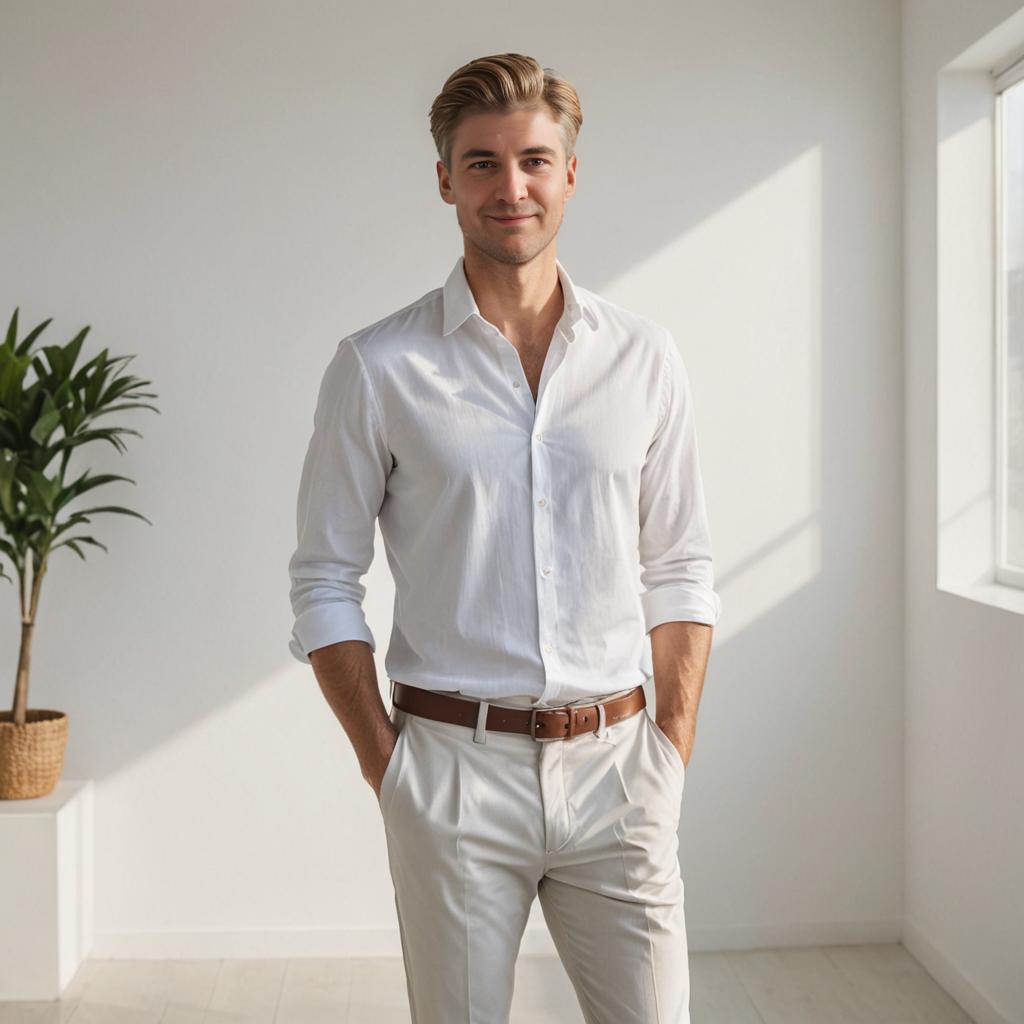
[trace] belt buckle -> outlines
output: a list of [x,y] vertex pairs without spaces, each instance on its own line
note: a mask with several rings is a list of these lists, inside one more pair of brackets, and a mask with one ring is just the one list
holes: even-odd
[[[575,733],[574,729],[575,721],[574,707],[556,708],[538,708],[534,707],[531,711],[530,722],[530,730],[531,736],[535,741],[542,742],[571,738]],[[538,711],[556,714],[564,713],[568,714],[568,732],[562,735],[537,737],[537,717]]]

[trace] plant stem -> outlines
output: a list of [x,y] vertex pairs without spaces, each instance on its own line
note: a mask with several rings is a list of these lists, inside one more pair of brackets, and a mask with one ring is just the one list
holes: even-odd
[[31,643],[35,623],[23,621],[19,659],[16,681],[13,710],[13,720],[15,725],[24,725],[26,720],[27,701]]
[[28,564],[32,564],[33,574],[30,602],[26,602],[26,577],[22,573],[20,580],[22,619],[22,629],[13,705],[13,720],[15,725],[24,725],[26,721],[29,671],[31,660],[31,644],[33,635],[42,579],[45,573],[46,557],[38,564],[33,556],[28,559]]

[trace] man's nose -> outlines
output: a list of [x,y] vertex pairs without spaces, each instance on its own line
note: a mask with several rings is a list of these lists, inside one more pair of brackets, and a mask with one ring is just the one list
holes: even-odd
[[520,168],[512,167],[501,173],[496,193],[496,198],[510,204],[514,204],[527,194],[527,176]]

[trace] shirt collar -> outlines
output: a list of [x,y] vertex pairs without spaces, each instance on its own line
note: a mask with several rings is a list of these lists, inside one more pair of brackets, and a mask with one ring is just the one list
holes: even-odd
[[[483,319],[464,272],[464,256],[460,254],[443,287],[443,302],[444,314],[443,335],[448,335],[474,314]],[[562,286],[569,327],[582,318],[595,330],[598,325],[598,319],[592,302],[579,293],[561,262],[556,258],[556,267]]]

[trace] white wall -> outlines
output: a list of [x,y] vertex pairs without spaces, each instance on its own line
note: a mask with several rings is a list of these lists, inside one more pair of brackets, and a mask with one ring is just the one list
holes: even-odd
[[[137,479],[109,493],[154,521],[98,517],[95,533],[111,550],[55,559],[42,596],[30,704],[71,713],[66,776],[97,779],[97,954],[216,955],[399,951],[377,803],[309,670],[290,658],[286,564],[294,542],[294,499],[320,377],[339,338],[440,285],[463,246],[452,210],[438,199],[426,110],[448,73],[473,56],[518,49],[571,76],[584,102],[578,185],[559,239],[559,255],[578,282],[667,324],[679,338],[693,381],[723,611],[707,679],[680,829],[692,948],[899,938],[903,903],[903,422],[899,7],[888,0],[741,0],[611,6],[526,2],[511,16],[488,5],[193,3],[17,4],[0,6],[0,100],[5,156],[0,163],[0,314],[20,305],[25,326],[52,316],[51,342],[93,324],[88,351],[138,352],[130,370],[153,381],[162,415],[136,413],[127,457],[99,448],[80,463]],[[960,605],[939,612],[924,568],[915,575],[915,674],[924,677],[928,634],[986,646],[1008,631]],[[392,591],[382,548],[366,581],[371,628],[388,638]],[[17,617],[14,591],[1,589],[0,662],[13,680]],[[930,523],[926,467],[914,467],[916,520]],[[994,666],[983,677],[994,715],[1000,686]],[[913,441],[929,445],[918,414]],[[540,931],[523,948],[548,948]],[[970,637],[972,617],[989,635]]]
[[[981,1023],[1024,1021],[1024,976],[1022,965],[1024,906],[1024,774],[1020,758],[1020,724],[1024,717],[1024,629],[1020,611],[985,603],[983,588],[974,587],[974,599],[937,586],[957,565],[937,565],[938,532],[956,528],[948,500],[939,522],[937,498],[969,490],[975,504],[990,501],[991,476],[980,443],[974,457],[986,472],[967,477],[967,459],[946,458],[941,489],[938,458],[944,451],[936,425],[965,434],[971,397],[979,391],[961,352],[957,354],[962,388],[949,376],[943,384],[958,402],[959,422],[949,423],[949,408],[936,408],[941,312],[971,326],[980,322],[992,291],[980,292],[965,274],[952,281],[937,277],[937,157],[955,147],[946,170],[990,188],[991,181],[970,163],[972,150],[990,150],[978,141],[989,130],[975,100],[963,101],[975,84],[967,78],[945,111],[937,110],[937,74],[1016,13],[1015,26],[1004,26],[998,36],[1024,45],[1024,22],[1019,1],[906,0],[904,10],[904,83],[906,266],[906,692],[906,944]],[[975,329],[959,338],[963,350],[973,341],[983,362],[992,344],[991,331]],[[973,237],[961,227],[946,256],[969,250]],[[959,75],[987,63],[976,50],[974,60],[958,60]],[[943,223],[972,211],[964,207],[942,211]],[[936,293],[938,279],[959,292]],[[989,58],[1000,49],[988,38]],[[962,537],[957,546],[961,555],[970,538]],[[962,502],[961,515],[974,513]],[[954,372],[947,357],[945,374]],[[957,333],[955,320],[946,335]]]

